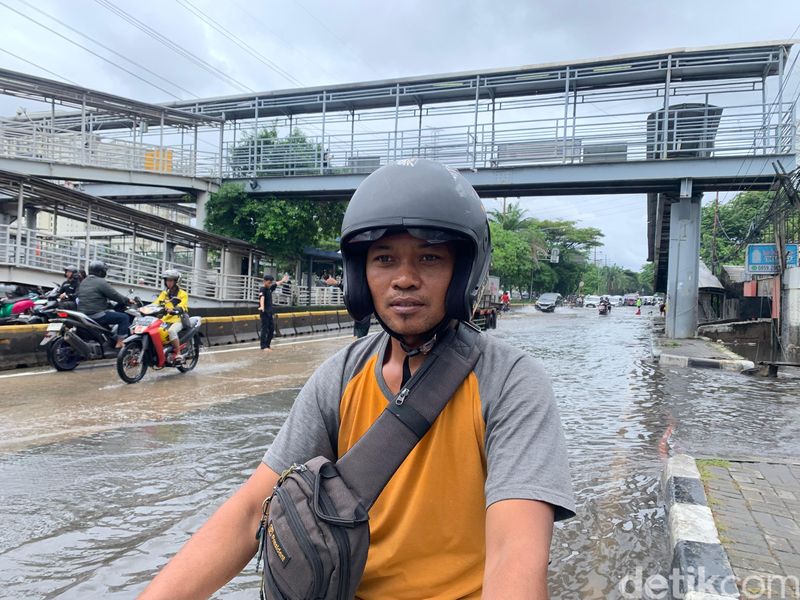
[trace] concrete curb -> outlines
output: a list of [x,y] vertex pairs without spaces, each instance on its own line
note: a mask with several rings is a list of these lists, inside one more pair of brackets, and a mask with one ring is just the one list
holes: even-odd
[[669,458],[662,477],[662,488],[669,529],[669,540],[672,553],[671,577],[680,579],[678,585],[670,584],[670,599],[695,600],[727,600],[740,597],[736,579],[724,548],[721,543],[694,458],[683,453]]
[[725,359],[707,358],[698,358],[665,352],[658,342],[656,336],[651,336],[651,355],[654,361],[663,366],[685,367],[715,369],[736,372],[754,368],[755,364],[751,361],[745,359],[714,342],[706,340],[710,344],[714,345],[718,352],[729,357]]

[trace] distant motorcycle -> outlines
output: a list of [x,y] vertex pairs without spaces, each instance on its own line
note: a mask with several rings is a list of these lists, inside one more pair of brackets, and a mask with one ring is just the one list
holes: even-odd
[[599,315],[605,316],[609,314],[611,309],[609,304],[601,303],[598,308]]
[[[83,313],[71,310],[57,309],[54,316],[50,320],[44,337],[40,343],[41,346],[47,346],[47,358],[52,367],[59,371],[73,371],[82,361],[114,358],[117,354],[116,344],[117,336],[117,325],[107,327],[98,323]],[[139,313],[118,304],[114,309],[126,313],[133,317]],[[136,298],[134,303],[141,304]]]
[[152,304],[140,308],[131,328],[131,335],[124,340],[124,345],[117,357],[117,371],[120,378],[127,383],[132,384],[142,380],[149,366],[159,370],[167,366],[174,367],[184,373],[194,369],[199,359],[201,317],[185,317],[184,327],[179,335],[181,362],[176,362],[172,346],[168,343],[167,324],[162,320],[168,310],[162,305]]

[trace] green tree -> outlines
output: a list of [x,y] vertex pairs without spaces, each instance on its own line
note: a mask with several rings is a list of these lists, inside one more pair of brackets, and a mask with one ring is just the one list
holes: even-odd
[[488,212],[489,219],[501,226],[504,230],[511,231],[520,231],[525,229],[530,219],[526,217],[527,212],[519,206],[519,203],[510,203],[504,211],[494,210]]
[[654,263],[648,262],[643,265],[640,271],[637,275],[639,290],[644,292],[645,295],[652,295],[654,292]]
[[272,197],[258,198],[248,195],[241,185],[234,183],[225,183],[216,193],[212,194],[207,206],[207,227],[211,232],[247,241],[260,248],[269,256],[284,262],[294,261],[300,257],[304,248],[309,246],[330,245],[333,238],[338,235],[346,206],[345,202],[314,201],[299,199],[285,200]]
[[321,145],[309,142],[303,132],[296,128],[287,136],[282,138],[278,136],[277,127],[263,128],[255,134],[246,134],[240,142],[229,152],[229,160],[233,172],[244,177],[285,176],[319,171],[321,155]]
[[[719,205],[716,238],[716,248],[717,264],[743,264],[745,259],[745,247],[751,237],[753,230],[768,211],[771,200],[769,192],[757,191],[749,191],[737,194],[730,202]],[[714,243],[714,203],[701,208],[701,259],[713,269],[712,250]]]
[[526,289],[529,283],[533,264],[530,247],[523,235],[518,232],[508,230],[504,228],[497,222],[491,222],[490,226],[493,248],[491,272],[499,277],[503,288],[509,288]]

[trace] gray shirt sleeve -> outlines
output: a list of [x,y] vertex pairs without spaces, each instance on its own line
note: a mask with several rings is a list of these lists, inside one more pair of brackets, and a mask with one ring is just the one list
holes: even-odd
[[527,499],[544,501],[555,506],[555,520],[567,519],[575,515],[575,505],[563,431],[550,380],[539,363],[527,354],[510,357],[514,360],[495,398],[485,399],[486,440],[485,445],[488,471],[485,489],[487,507],[496,502],[509,499]]

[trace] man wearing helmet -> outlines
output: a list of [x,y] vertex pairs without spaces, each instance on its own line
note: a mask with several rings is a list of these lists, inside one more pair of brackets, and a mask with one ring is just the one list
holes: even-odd
[[129,335],[130,318],[127,314],[109,309],[109,301],[120,304],[127,305],[129,300],[117,291],[105,280],[107,268],[104,262],[95,260],[90,262],[86,279],[82,281],[78,289],[78,306],[81,311],[97,322],[108,327],[118,325],[116,349],[121,349],[123,340]]
[[64,269],[65,280],[58,289],[58,299],[62,306],[66,306],[68,302],[73,306],[77,297],[77,293],[80,282],[77,266],[71,265],[67,265]]
[[[344,264],[345,302],[354,320],[373,312],[387,333],[359,339],[329,359],[312,376],[298,395],[288,418],[254,474],[195,535],[147,589],[141,598],[207,597],[248,563],[258,547],[252,533],[258,526],[262,503],[286,468],[321,454],[335,460],[354,445],[423,362],[444,329],[469,318],[488,272],[491,250],[487,220],[480,198],[459,173],[427,160],[412,160],[386,166],[370,175],[357,189],[344,216],[341,246]],[[554,520],[570,518],[575,510],[563,433],[550,382],[538,362],[525,353],[485,333],[478,338],[481,355],[476,366],[449,401],[430,430],[400,466],[370,511],[370,544],[368,560],[356,596],[361,599],[396,598],[547,598],[547,564]]]
[[188,314],[188,294],[179,287],[181,273],[173,268],[163,272],[163,279],[165,288],[156,299],[156,303],[167,308],[167,313],[162,320],[169,325],[167,330],[170,342],[174,351],[173,358],[176,365],[184,361],[180,351],[179,333],[183,329],[182,320],[184,314]]

